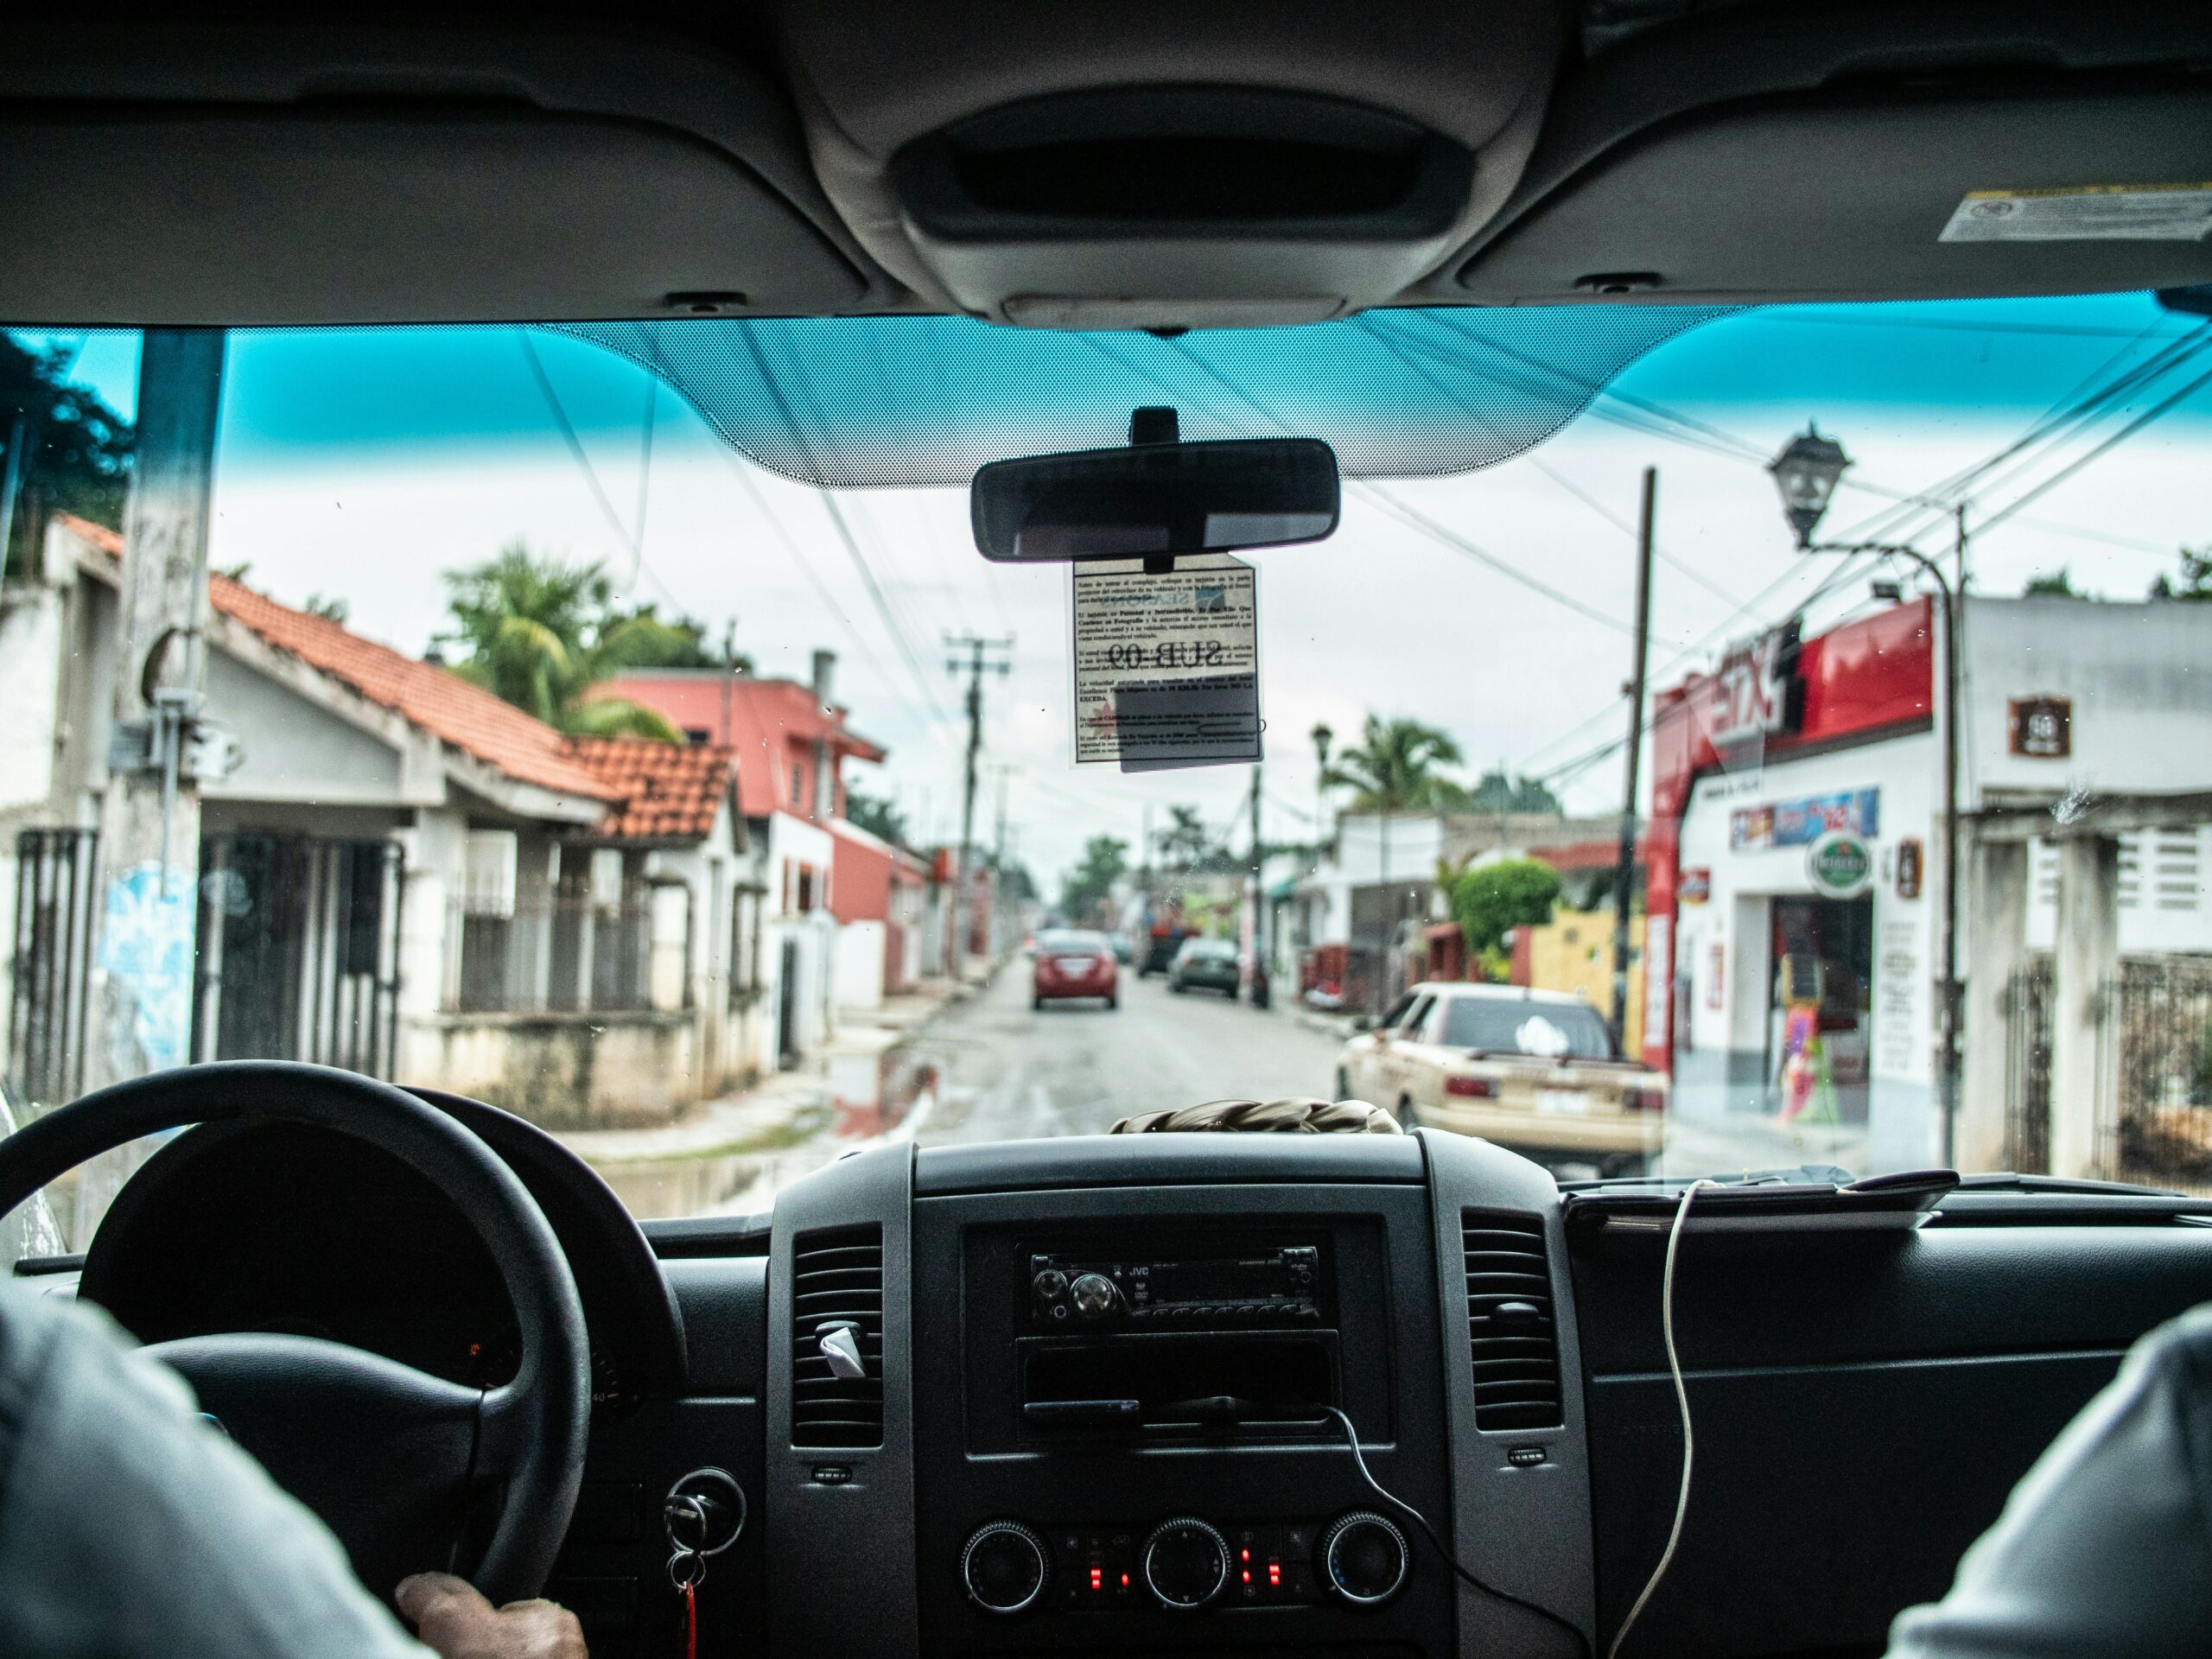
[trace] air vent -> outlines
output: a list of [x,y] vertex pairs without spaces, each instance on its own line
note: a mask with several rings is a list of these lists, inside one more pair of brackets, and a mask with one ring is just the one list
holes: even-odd
[[[873,1447],[883,1443],[883,1254],[880,1229],[871,1227],[802,1233],[797,1239],[793,1262],[792,1340],[792,1445],[829,1450]],[[855,1326],[866,1376],[845,1379],[836,1375],[821,1349],[822,1338],[843,1322]]]
[[1496,1211],[1463,1211],[1463,1236],[1477,1427],[1491,1432],[1555,1427],[1563,1423],[1559,1355],[1544,1224],[1538,1216]]

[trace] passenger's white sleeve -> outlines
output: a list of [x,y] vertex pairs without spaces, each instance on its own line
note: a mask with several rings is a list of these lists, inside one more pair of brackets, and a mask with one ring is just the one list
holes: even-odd
[[274,1484],[250,1458],[194,1414],[188,1389],[173,1373],[135,1352],[103,1314],[0,1284],[0,1656],[37,1659],[429,1659],[354,1578],[339,1544],[318,1519]]
[[2173,1659],[2205,1654],[2212,1639],[2212,1537],[2204,1505],[2212,1488],[2212,1306],[2169,1323],[2140,1341],[2117,1376],[2061,1434],[2016,1488],[1998,1522],[1963,1557],[1953,1589],[1941,1602],[1902,1613],[1891,1630],[1891,1659],[2024,1659],[2093,1655],[2103,1659]]

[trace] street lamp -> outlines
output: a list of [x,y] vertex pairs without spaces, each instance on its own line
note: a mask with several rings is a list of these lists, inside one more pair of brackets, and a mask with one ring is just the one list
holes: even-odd
[[1835,550],[1811,548],[1810,537],[1827,509],[1845,470],[1852,464],[1839,442],[1818,434],[1816,428],[1808,426],[1808,431],[1794,438],[1768,467],[1783,499],[1785,513],[1802,550]]
[[1327,833],[1326,813],[1326,786],[1328,766],[1333,739],[1333,729],[1325,722],[1317,722],[1309,734],[1317,755],[1316,799],[1317,803],[1316,833],[1317,843],[1325,841]]
[[1958,687],[1955,603],[1953,588],[1937,562],[1911,546],[1868,542],[1817,543],[1811,539],[1844,473],[1853,464],[1840,443],[1810,428],[1793,439],[1770,465],[1800,552],[1849,555],[1868,554],[1910,561],[1930,576],[1940,599],[1943,681],[1942,739],[1944,808],[1942,879],[1943,899],[1937,1077],[1944,1162],[1955,1164],[1960,1074],[1960,990],[1957,976],[1958,887]]

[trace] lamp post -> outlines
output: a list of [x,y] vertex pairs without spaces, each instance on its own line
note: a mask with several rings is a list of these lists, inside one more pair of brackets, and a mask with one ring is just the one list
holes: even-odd
[[1937,1081],[1944,1163],[1955,1163],[1960,1074],[1960,1001],[1957,968],[1959,799],[1957,624],[1955,591],[1936,560],[1908,545],[1876,543],[1815,543],[1812,537],[1845,471],[1852,463],[1840,444],[1809,428],[1789,442],[1770,465],[1800,553],[1871,554],[1908,560],[1925,572],[1935,584],[1940,603],[1943,676],[1941,740],[1944,814],[1942,858],[1942,897]]
[[[1333,741],[1333,730],[1325,721],[1317,722],[1309,734],[1318,759],[1315,787],[1315,845],[1312,874],[1318,877],[1329,841],[1327,799],[1329,760]],[[1328,904],[1325,885],[1322,889],[1322,914],[1317,925],[1310,899],[1301,902],[1300,912],[1304,949],[1308,952],[1317,950],[1326,918]],[[1306,968],[1302,957],[1300,965],[1300,988],[1301,995],[1313,987],[1306,983]]]

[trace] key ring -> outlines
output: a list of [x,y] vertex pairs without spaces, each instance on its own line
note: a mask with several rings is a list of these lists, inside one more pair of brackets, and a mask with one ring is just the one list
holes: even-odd
[[668,1561],[666,1571],[671,1587],[681,1592],[692,1590],[702,1581],[706,1567],[706,1559],[697,1553],[680,1547]]
[[711,1553],[683,1541],[677,1535],[677,1529],[679,1519],[687,1518],[697,1527],[702,1544],[707,1536],[709,1516],[706,1502],[697,1494],[677,1491],[671,1493],[664,1504],[664,1529],[676,1552],[680,1554],[704,1554]]
[[[729,1474],[719,1469],[702,1469],[684,1477],[669,1493],[663,1505],[664,1529],[673,1547],[706,1556],[719,1554],[734,1546],[746,1526],[748,1508],[744,1490]],[[687,1522],[696,1527],[697,1543],[687,1545],[678,1538],[678,1526]],[[709,1543],[710,1535],[720,1524],[728,1529],[718,1541]],[[691,1483],[697,1483],[705,1490],[685,1490]]]

